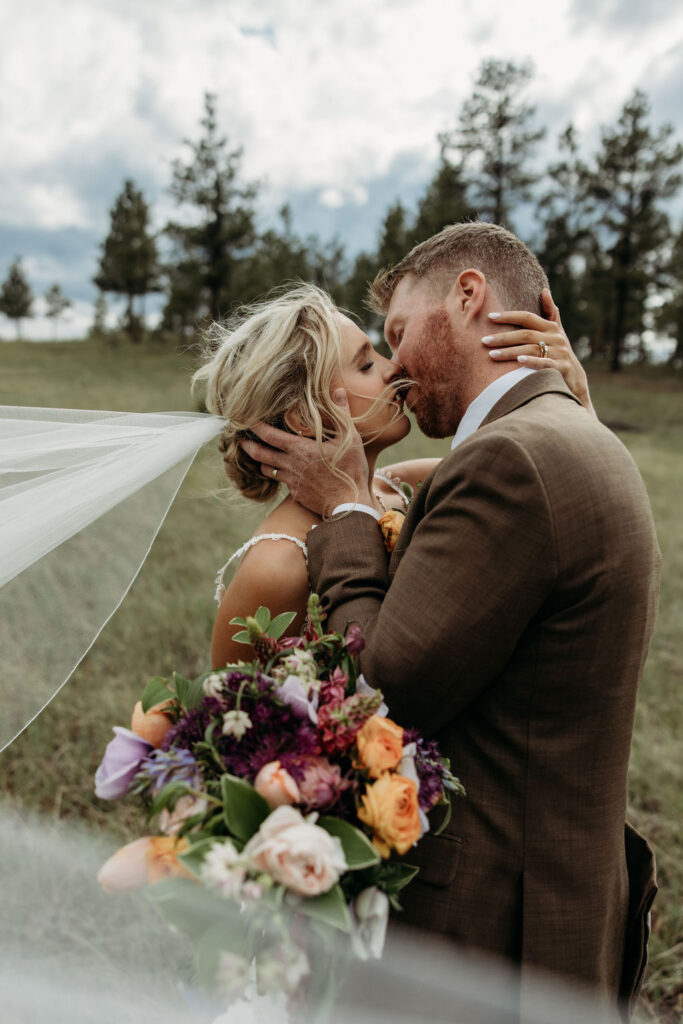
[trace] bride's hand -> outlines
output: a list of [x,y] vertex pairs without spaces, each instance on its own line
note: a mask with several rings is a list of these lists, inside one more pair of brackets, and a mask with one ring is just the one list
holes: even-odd
[[[258,463],[264,476],[272,476],[286,485],[295,501],[317,514],[327,518],[338,505],[345,503],[360,503],[372,507],[373,502],[368,485],[368,466],[360,434],[354,430],[353,443],[340,459],[334,460],[340,442],[334,439],[323,442],[323,458],[317,442],[311,438],[286,432],[264,423],[258,423],[250,429],[265,443],[261,444],[251,440],[240,441],[241,447]],[[350,415],[346,393],[342,387],[333,394],[334,401]]]
[[573,351],[562,325],[559,310],[555,304],[548,289],[544,289],[541,296],[542,303],[547,319],[527,311],[508,311],[489,315],[494,323],[515,325],[516,329],[486,337],[482,342],[489,350],[490,357],[497,362],[515,360],[533,369],[553,368],[560,372],[569,388],[587,410],[595,415],[590,397],[586,373]]

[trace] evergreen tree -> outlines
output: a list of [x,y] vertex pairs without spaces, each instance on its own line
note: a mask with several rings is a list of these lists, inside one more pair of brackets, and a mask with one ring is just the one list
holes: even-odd
[[541,240],[537,248],[537,255],[546,272],[553,297],[561,311],[564,327],[570,339],[575,342],[591,333],[591,320],[588,299],[585,293],[585,273],[589,260],[594,268],[596,254],[593,249],[587,179],[588,169],[580,157],[575,129],[571,123],[559,137],[560,160],[550,165],[547,171],[550,182],[548,189],[539,199],[537,219],[541,225]]
[[158,256],[155,238],[150,232],[149,211],[142,192],[136,188],[132,180],[127,179],[110,212],[110,231],[102,245],[98,272],[93,281],[100,290],[126,296],[126,330],[133,340],[139,340],[141,324],[134,311],[134,299],[160,290]]
[[654,133],[647,123],[649,104],[644,93],[638,89],[624,106],[615,126],[603,129],[600,149],[589,177],[589,191],[595,202],[599,225],[605,236],[605,248],[610,260],[614,302],[611,343],[611,369],[619,370],[627,333],[641,333],[647,295],[654,280],[663,249],[670,237],[669,219],[660,204],[678,191],[682,180],[677,168],[683,156],[683,146],[672,141],[673,128],[666,124]]
[[669,332],[675,341],[675,347],[670,358],[670,363],[676,368],[681,368],[683,364],[683,228],[676,237],[672,247],[670,256],[663,266],[663,282],[667,290],[667,297],[664,303],[657,311],[655,317],[655,325],[660,330]]
[[474,219],[477,212],[470,204],[467,198],[467,183],[464,178],[462,168],[451,163],[447,160],[442,150],[437,170],[419,203],[415,222],[409,234],[409,247],[427,239],[440,231],[447,225]]
[[57,339],[58,333],[58,324],[60,318],[66,310],[72,307],[72,302],[63,292],[59,284],[54,284],[45,292],[46,312],[47,317],[53,320],[54,328],[54,338]]
[[15,321],[17,334],[17,340],[21,340],[21,322],[24,318],[32,316],[32,302],[33,298],[30,286],[23,272],[20,259],[16,258],[9,268],[8,274],[0,290],[0,313]]
[[235,288],[243,301],[250,301],[287,282],[310,279],[314,274],[306,244],[293,232],[290,206],[284,205],[279,212],[281,229],[272,228],[260,235],[251,253],[237,264],[235,270]]
[[473,204],[482,218],[510,226],[510,214],[515,202],[531,199],[531,186],[539,179],[527,166],[535,146],[545,134],[545,129],[532,127],[535,108],[519,97],[533,75],[532,64],[489,59],[482,62],[472,96],[463,103],[458,126],[440,137],[444,153],[455,149],[460,155],[463,167],[468,170]]
[[101,337],[105,335],[106,331],[106,320],[107,308],[105,294],[99,290],[93,308],[93,322],[88,333],[90,337]]
[[253,201],[256,195],[255,185],[239,186],[238,179],[242,150],[227,150],[227,138],[218,134],[215,97],[207,92],[204,99],[203,134],[197,143],[186,141],[191,150],[191,159],[186,163],[174,161],[171,192],[178,205],[192,210],[190,223],[169,222],[166,230],[182,257],[180,261],[184,269],[181,275],[185,283],[198,279],[200,286],[195,298],[195,312],[201,312],[202,303],[206,304],[209,315],[216,321],[226,312],[236,295],[234,278],[236,263],[255,242]]

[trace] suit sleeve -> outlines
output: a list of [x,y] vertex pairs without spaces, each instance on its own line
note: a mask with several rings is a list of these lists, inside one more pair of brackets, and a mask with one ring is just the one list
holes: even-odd
[[531,459],[519,444],[496,433],[473,441],[446,458],[418,495],[404,527],[410,538],[391,579],[380,531],[371,518],[358,512],[318,527],[309,536],[309,571],[312,585],[326,604],[331,628],[342,631],[349,622],[359,623],[367,644],[360,656],[360,667],[368,683],[382,690],[395,720],[430,735],[442,728],[500,674],[521,636],[547,596],[557,571],[552,518],[543,482]]

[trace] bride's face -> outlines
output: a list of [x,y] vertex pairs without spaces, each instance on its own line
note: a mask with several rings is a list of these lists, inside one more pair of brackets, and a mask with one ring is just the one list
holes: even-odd
[[[356,420],[365,416],[356,424],[360,434],[367,446],[387,447],[404,437],[410,431],[410,421],[403,411],[403,398],[397,395],[391,387],[392,382],[401,376],[398,366],[379,354],[373,347],[367,335],[346,316],[339,314],[342,348],[342,368],[339,380],[335,381],[333,386],[342,385],[346,390],[351,414]],[[371,415],[365,415],[372,409]]]

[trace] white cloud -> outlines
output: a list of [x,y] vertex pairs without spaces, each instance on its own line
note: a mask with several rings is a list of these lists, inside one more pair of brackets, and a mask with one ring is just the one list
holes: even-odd
[[370,208],[371,183],[389,177],[402,155],[413,174],[427,176],[438,153],[437,133],[453,125],[483,57],[532,58],[537,69],[529,97],[563,120],[548,126],[553,140],[570,116],[587,140],[595,140],[599,124],[612,120],[633,88],[654,85],[665,95],[667,77],[677,75],[674,44],[683,37],[683,13],[675,4],[657,6],[657,18],[643,11],[635,46],[633,15],[623,31],[614,31],[616,5],[608,4],[592,17],[578,17],[577,0],[477,0],[324,0],[68,0],[25,0],[3,9],[0,77],[0,225],[31,229],[88,228],[95,236],[105,228],[108,209],[125,175],[141,182],[154,206],[154,221],[160,228],[173,210],[167,192],[171,160],[186,153],[181,139],[197,137],[205,90],[217,93],[220,124],[233,146],[244,145],[243,177],[261,182],[261,204],[273,210],[293,193],[317,195],[324,213],[352,204],[377,221],[383,211]]

